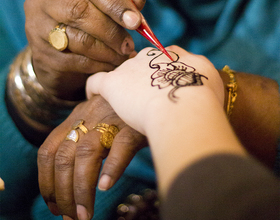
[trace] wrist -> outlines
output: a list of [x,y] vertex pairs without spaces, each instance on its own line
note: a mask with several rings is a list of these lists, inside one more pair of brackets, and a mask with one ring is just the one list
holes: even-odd
[[[248,152],[254,156],[266,165],[270,167],[273,167],[276,155],[277,141],[280,135],[279,130],[280,125],[279,108],[279,92],[277,83],[271,79],[253,74],[240,72],[236,72],[235,75],[238,86],[238,94],[230,119],[230,123],[241,142]],[[220,74],[225,86],[225,103],[228,103],[228,93],[226,86],[229,82],[229,77],[226,72],[219,70]],[[226,105],[225,110],[226,112]]]
[[157,103],[151,108],[149,108],[150,113],[146,123],[146,130],[159,180],[161,193],[164,194],[175,176],[185,167],[204,157],[214,154],[221,153],[228,153],[232,154],[245,155],[245,152],[232,131],[222,107],[215,94],[209,88],[199,89],[187,94],[176,103],[167,105],[166,101],[162,100]]
[[64,119],[78,102],[67,101],[59,99],[45,91],[38,81],[32,67],[31,58],[31,49],[28,47],[20,53],[11,66],[7,81],[6,90],[6,98],[7,106],[9,106],[9,110],[12,117],[18,127],[22,127],[21,132],[26,134],[23,124],[26,125],[40,133],[48,133]]

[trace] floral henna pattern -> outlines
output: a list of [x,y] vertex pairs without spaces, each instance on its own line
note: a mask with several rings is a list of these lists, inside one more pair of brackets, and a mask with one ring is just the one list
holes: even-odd
[[[198,86],[203,85],[201,78],[203,77],[209,79],[205,76],[197,73],[195,68],[184,63],[178,61],[180,56],[173,52],[178,58],[171,62],[164,62],[156,63],[155,60],[163,54],[163,53],[156,49],[151,49],[147,54],[147,56],[155,56],[149,63],[150,68],[157,69],[151,76],[152,81],[151,84],[154,88],[156,86],[160,89],[167,88],[165,87],[171,86],[173,87],[169,93],[168,96],[171,101],[176,102],[178,98],[175,94],[176,90],[182,87],[191,86]],[[157,54],[158,51],[161,54]]]

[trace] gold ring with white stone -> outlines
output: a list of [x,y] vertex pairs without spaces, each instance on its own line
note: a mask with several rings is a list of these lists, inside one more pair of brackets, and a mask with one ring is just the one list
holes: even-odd
[[72,130],[69,132],[68,133],[65,139],[68,140],[75,141],[73,142],[77,143],[79,139],[79,134],[77,130],[78,129],[79,129],[84,133],[86,134],[88,131],[88,129],[83,125],[85,121],[81,119],[79,120],[77,120],[72,126]]
[[66,34],[66,25],[59,23],[55,28],[50,31],[48,41],[49,39],[49,42],[56,50],[61,51],[65,50],[67,48],[68,44],[68,38]]

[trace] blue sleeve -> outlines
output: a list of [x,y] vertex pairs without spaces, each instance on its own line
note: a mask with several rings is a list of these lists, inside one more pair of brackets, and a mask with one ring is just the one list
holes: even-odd
[[1,55],[0,64],[0,70],[5,67],[9,63],[11,63],[11,61],[22,48],[27,44],[27,40],[25,34],[25,17],[23,7],[24,0],[15,0],[11,1],[7,0],[1,1],[0,14],[0,57]]

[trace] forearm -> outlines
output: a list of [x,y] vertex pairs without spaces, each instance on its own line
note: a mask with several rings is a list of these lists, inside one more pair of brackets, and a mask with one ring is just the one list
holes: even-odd
[[[237,97],[229,120],[236,134],[245,148],[254,156],[266,165],[270,167],[273,167],[276,154],[277,142],[280,135],[280,105],[279,88],[277,82],[268,78],[246,73],[236,72],[235,75],[238,87],[237,90]],[[228,91],[227,91],[226,86],[229,82],[229,77],[226,72],[220,70],[220,74],[225,86],[225,98],[226,96],[225,104],[227,104]]]
[[[196,92],[190,93],[187,90],[185,96],[181,95],[180,102],[173,105],[161,103],[155,103],[149,110],[151,116],[147,122],[146,130],[152,152],[157,174],[160,192],[162,197],[164,197],[170,185],[176,176],[186,167],[203,158],[214,154],[225,153],[243,155],[247,154],[235,136],[229,124],[221,106],[213,93],[199,92],[208,88],[200,88]],[[168,106],[169,109],[162,109],[158,106]],[[155,114],[160,111],[162,114]],[[165,100],[162,102],[167,102],[170,100]]]

